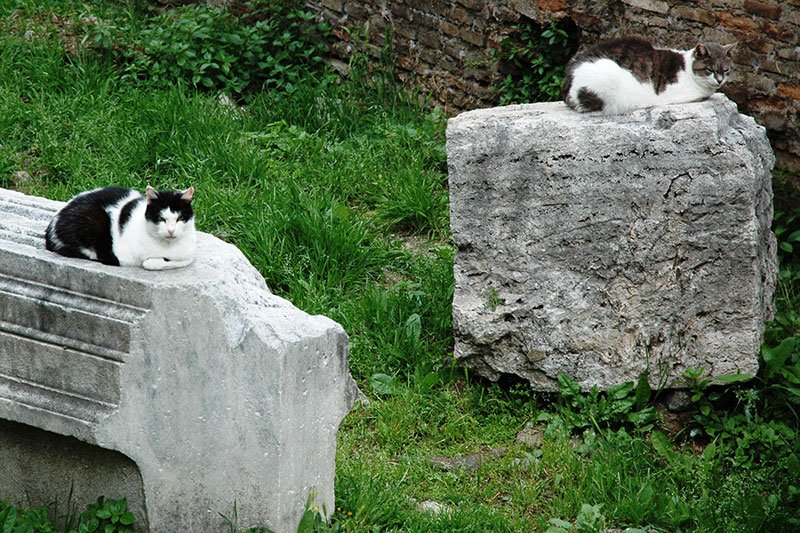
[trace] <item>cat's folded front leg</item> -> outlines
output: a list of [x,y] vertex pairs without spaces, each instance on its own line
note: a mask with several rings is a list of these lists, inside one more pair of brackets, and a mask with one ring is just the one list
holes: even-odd
[[143,268],[149,270],[162,270],[179,268],[187,266],[192,263],[192,259],[178,260],[170,260],[165,258],[153,257],[145,260],[142,265]]

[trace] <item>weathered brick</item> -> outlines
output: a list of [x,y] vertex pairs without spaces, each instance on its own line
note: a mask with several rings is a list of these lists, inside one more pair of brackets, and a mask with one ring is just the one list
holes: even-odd
[[458,7],[454,7],[450,14],[450,19],[462,25],[467,26],[471,26],[475,18],[473,14],[466,10],[462,8]]
[[335,12],[342,12],[344,3],[342,0],[322,0],[321,3],[323,6]]
[[390,7],[393,18],[400,18],[409,21],[413,20],[413,15],[411,10],[405,5],[399,2],[391,2]]
[[424,28],[419,28],[417,32],[417,40],[422,46],[427,48],[438,49],[441,44],[441,33],[437,31]]
[[389,26],[389,21],[385,18],[378,14],[374,14],[368,20],[371,34],[373,32],[378,33],[382,37],[385,35],[387,27]]
[[484,34],[480,32],[467,29],[460,29],[459,36],[465,41],[476,46],[483,46],[485,41]]
[[414,22],[425,27],[437,29],[442,19],[441,17],[438,17],[430,13],[427,13],[416,10],[412,10],[413,18]]
[[487,68],[479,68],[476,67],[463,70],[465,80],[472,80],[483,81],[490,77],[491,73]]
[[461,29],[459,26],[452,23],[448,21],[441,21],[439,27],[440,31],[446,35],[451,36],[459,36]]
[[475,10],[479,10],[483,8],[484,4],[483,0],[458,0],[458,3],[465,7],[469,9]]
[[[665,18],[652,15],[647,18],[648,31],[645,35],[649,37],[655,44],[666,44],[664,43],[658,43],[653,34],[652,31],[655,27],[662,28],[666,28],[671,26],[670,22]],[[640,21],[640,16],[633,12],[627,11],[623,14],[625,20],[631,22],[631,26],[638,25],[638,21]],[[630,33],[641,33],[637,31],[624,31],[625,34]]]
[[537,0],[536,4],[538,8],[544,10],[544,11],[555,12],[567,10],[569,8],[569,4],[563,0]]
[[671,14],[681,19],[702,23],[710,26],[716,23],[716,19],[712,13],[704,9],[696,9],[683,4],[672,8]]
[[778,95],[790,98],[796,100],[800,101],[800,86],[796,85],[791,85],[782,83],[778,85],[777,90]]
[[443,53],[457,61],[462,62],[466,59],[467,53],[464,48],[463,43],[455,39],[446,39],[441,48]]
[[[508,25],[516,23],[520,18],[519,13],[516,9],[500,4],[491,3],[486,6],[486,15],[501,25]],[[512,6],[517,3],[516,2],[512,2]]]
[[347,11],[348,15],[351,20],[362,21],[366,21],[371,13],[363,6],[353,2],[349,2],[347,6]]
[[746,45],[751,49],[762,54],[770,54],[774,50],[774,46],[769,42],[764,39],[756,39],[747,42]]
[[764,32],[769,36],[778,40],[792,44],[797,44],[797,34],[788,27],[777,25],[770,21],[765,21],[763,26]]
[[794,61],[800,61],[800,47],[794,47],[792,48],[788,48],[780,49],[777,53],[778,57],[782,59]]
[[440,16],[446,15],[447,10],[449,7],[450,2],[443,0],[403,0],[408,4],[417,9],[424,12]]
[[407,56],[404,57],[398,57],[396,60],[396,65],[400,68],[407,71],[415,71],[419,66],[419,61]]
[[745,11],[749,13],[760,17],[769,18],[776,20],[780,18],[783,9],[780,5],[754,0],[744,0],[743,6]]
[[759,99],[748,102],[747,109],[748,113],[755,115],[759,123],[771,130],[779,132],[786,131],[789,126],[789,119],[787,116],[787,107],[785,102],[772,98],[774,99]]
[[759,31],[759,24],[750,18],[744,17],[738,17],[726,12],[718,12],[715,17],[725,26],[732,29],[738,30],[742,32],[747,32],[755,34]]
[[734,79],[742,79],[742,89],[744,92],[743,97],[746,98],[769,96],[775,95],[777,83],[767,76],[753,72],[749,72],[741,73],[734,69]]
[[418,54],[422,64],[426,65],[429,70],[436,70],[440,69],[440,62],[444,62],[445,60],[449,61],[451,60],[437,49],[429,49],[425,48],[418,51]]
[[342,28],[334,27],[331,30],[331,35],[336,39],[343,42],[346,42],[350,40],[350,34],[351,33]]
[[530,19],[538,20],[541,13],[539,8],[536,5],[536,0],[512,0],[510,3],[510,9],[516,15],[522,15]]
[[662,0],[622,0],[623,3],[633,7],[662,14],[668,13],[669,9],[669,4]]
[[597,15],[583,11],[575,10],[572,15],[572,18],[579,27],[586,28],[594,30],[598,30],[612,24],[610,20],[602,18]]
[[413,25],[399,24],[395,24],[393,27],[396,36],[411,40],[416,39],[417,35],[416,29]]
[[770,59],[766,59],[761,62],[760,66],[762,70],[778,74],[787,74],[786,69],[781,66],[780,62]]

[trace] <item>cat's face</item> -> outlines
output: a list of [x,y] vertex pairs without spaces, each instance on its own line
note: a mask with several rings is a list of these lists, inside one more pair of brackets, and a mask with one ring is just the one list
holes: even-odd
[[191,203],[194,192],[193,186],[184,191],[165,191],[157,192],[148,186],[146,195],[147,205],[145,216],[147,223],[147,231],[152,237],[170,241],[178,240],[187,233],[194,231],[194,221]]
[[694,51],[694,59],[692,67],[695,76],[702,82],[715,89],[722,87],[729,79],[733,66],[733,62],[730,55],[736,44],[724,45],[720,45],[713,43],[704,43],[697,46]]

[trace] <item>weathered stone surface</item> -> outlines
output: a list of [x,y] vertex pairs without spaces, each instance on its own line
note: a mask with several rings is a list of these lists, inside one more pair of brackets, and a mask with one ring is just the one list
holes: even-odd
[[466,112],[449,121],[447,133],[452,233],[456,243],[454,315],[456,358],[492,380],[509,373],[526,379],[538,390],[555,390],[557,374],[568,373],[586,389],[595,384],[604,387],[635,379],[646,370],[652,386],[681,387],[686,368],[703,369],[715,376],[737,372],[755,374],[765,321],[770,319],[777,266],[775,240],[771,232],[772,200],[770,171],[775,161],[763,129],[721,94],[704,102],[637,111],[625,116],[606,117],[573,113],[562,103],[535,104]]
[[[45,251],[42,236],[48,220],[62,204],[0,189],[0,418],[99,446],[96,462],[107,462],[107,450],[118,452],[116,463],[135,466],[139,473],[125,473],[134,494],[104,494],[113,498],[128,496],[134,509],[146,509],[146,517],[138,516],[153,531],[220,531],[228,527],[219,513],[230,515],[235,501],[239,526],[264,525],[274,531],[295,531],[310,494],[320,506],[332,511],[336,435],[339,423],[353,403],[358,390],[348,371],[346,334],[338,324],[322,316],[310,316],[270,293],[263,279],[236,248],[207,234],[199,234],[197,260],[188,268],[159,272],[107,266],[94,262],[64,258]],[[55,438],[46,446],[28,450],[13,434],[0,437],[0,496],[25,501],[27,494],[42,494],[41,463],[75,449],[76,441]],[[65,502],[72,481],[97,485],[76,487],[76,493],[95,499],[110,484],[80,472],[93,455],[82,446],[81,458],[51,473],[49,499],[35,503]],[[96,475],[121,470],[100,464]],[[2,423],[0,431],[13,432],[14,424]]]

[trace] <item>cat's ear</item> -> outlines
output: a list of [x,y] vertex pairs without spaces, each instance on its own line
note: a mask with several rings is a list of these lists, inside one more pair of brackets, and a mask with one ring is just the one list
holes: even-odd
[[705,44],[701,43],[696,46],[695,51],[695,57],[701,58],[704,57],[708,56],[708,50]]
[[192,200],[195,190],[193,186],[190,186],[189,188],[182,192],[181,200],[188,202]]
[[734,43],[727,45],[723,45],[722,47],[725,53],[730,57],[731,57],[731,51],[735,48],[738,43],[734,41]]
[[149,184],[146,188],[146,199],[148,204],[150,203],[157,198],[158,198],[158,194],[156,190],[152,187]]

